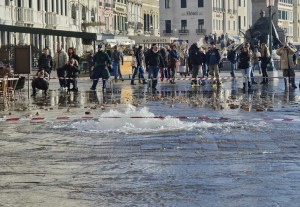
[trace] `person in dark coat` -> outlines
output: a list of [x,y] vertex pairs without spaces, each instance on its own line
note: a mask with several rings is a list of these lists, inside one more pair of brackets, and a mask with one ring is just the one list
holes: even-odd
[[[78,92],[77,81],[77,79],[79,76],[80,69],[79,71],[77,60],[71,58],[68,63],[64,66],[64,70],[66,70],[67,86],[67,92],[74,91],[76,93]],[[70,87],[71,82],[73,84],[73,88],[71,90]]]
[[157,84],[158,74],[160,67],[165,67],[164,65],[164,61],[159,51],[157,44],[153,44],[152,47],[152,49],[146,53],[146,57],[145,58],[146,62],[146,66],[148,69],[149,79],[152,79],[152,90],[153,92],[157,90],[156,88]]
[[245,46],[244,46],[239,56],[239,69],[241,69],[243,74],[244,79],[243,80],[243,90],[245,90],[246,84],[248,84],[248,88],[251,88],[251,67],[250,63],[251,57],[251,53],[249,47]]
[[49,49],[48,48],[44,48],[42,55],[39,57],[38,62],[38,66],[40,70],[43,69],[50,75],[53,67],[53,62],[52,57],[49,53]]
[[216,47],[216,43],[214,42],[211,43],[211,48],[208,50],[206,54],[207,64],[209,68],[209,73],[213,79],[216,78],[218,86],[219,85],[221,85],[220,78],[220,76],[218,64],[219,64],[221,59],[218,49]]
[[93,72],[93,86],[92,84],[91,90],[95,91],[100,77],[103,81],[103,85],[102,90],[105,91],[106,89],[106,81],[109,79],[110,75],[110,74],[107,67],[112,67],[111,64],[111,60],[108,55],[104,50],[102,47],[102,45],[98,45],[98,51],[95,55],[93,59],[93,65],[91,69]]
[[203,74],[203,71],[201,70],[200,69],[201,66],[205,65],[205,55],[202,51],[201,53],[196,43],[195,43],[191,45],[189,52],[189,56],[190,62],[192,66],[192,85],[196,85],[197,83],[197,77],[200,71],[201,74]]
[[39,69],[39,70],[36,75],[37,77],[32,80],[32,95],[30,96],[36,96],[36,89],[44,90],[43,91],[45,96],[47,96],[47,92],[49,87],[49,74],[43,69]]

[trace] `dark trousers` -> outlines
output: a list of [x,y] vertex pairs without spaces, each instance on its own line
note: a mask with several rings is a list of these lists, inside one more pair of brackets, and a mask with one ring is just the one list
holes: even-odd
[[140,66],[136,66],[138,67],[134,67],[133,75],[132,76],[132,80],[134,80],[137,73],[139,72],[139,78],[143,79],[144,81],[144,71],[142,67]]
[[267,69],[267,65],[265,64],[261,64],[262,74],[263,78],[267,78],[268,76]]
[[59,79],[60,88],[61,87],[66,87],[67,85],[66,78],[65,80],[66,75],[66,71],[62,68],[58,68],[57,71],[57,76]]
[[78,92],[77,82],[77,78],[68,78],[67,81],[67,86],[69,92],[70,90],[70,86],[72,82],[73,88],[76,92],[77,90]]
[[32,86],[33,94],[36,94],[36,89],[41,89],[39,90],[47,91],[49,87],[49,85],[48,81],[44,80],[46,79],[41,78],[37,78],[32,81]]
[[149,79],[152,79],[152,88],[155,89],[157,85],[157,81],[158,83],[157,79],[160,67],[159,69],[159,66],[150,66],[149,69],[148,75],[149,73]]
[[107,72],[108,73],[105,68],[105,66],[97,66],[97,68],[93,70],[93,83],[91,88],[95,90],[97,85],[99,81],[99,78],[102,78],[103,84],[103,89],[106,88],[106,84],[107,80],[106,79],[110,78],[105,76],[109,75],[110,74],[105,75],[103,74]]

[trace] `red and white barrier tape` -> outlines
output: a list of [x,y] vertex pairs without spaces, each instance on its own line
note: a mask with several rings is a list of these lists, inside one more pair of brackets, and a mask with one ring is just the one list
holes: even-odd
[[16,118],[0,118],[0,122],[10,122],[31,121],[63,121],[82,120],[103,119],[129,119],[127,118],[134,119],[169,119],[190,120],[211,121],[264,121],[283,122],[300,122],[300,119],[280,118],[282,119],[276,118],[235,118],[221,117],[193,116],[156,116],[152,117],[142,116],[130,116],[126,117],[112,116],[103,117],[95,116],[90,116],[86,115],[84,116],[70,116],[48,117],[44,117]]

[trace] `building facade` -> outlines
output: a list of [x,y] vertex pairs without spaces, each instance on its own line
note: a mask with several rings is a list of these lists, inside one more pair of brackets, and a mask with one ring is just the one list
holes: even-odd
[[157,0],[142,0],[142,12],[144,33],[147,36],[159,36],[160,28],[160,23],[159,25],[160,17],[160,9],[159,9],[161,1]]
[[229,0],[217,0],[207,1],[203,0],[193,1],[181,0],[179,1],[163,0],[160,3],[160,32],[162,36],[172,36],[177,37],[180,39],[188,41],[189,43],[198,42],[206,35],[213,34],[220,36],[227,33],[228,36],[237,37],[240,30],[245,30],[249,26],[248,11],[248,1],[244,0],[243,1]]
[[293,5],[294,3],[293,18],[294,18],[293,31],[294,42],[300,43],[300,0],[294,0],[294,1]]
[[[83,31],[97,33],[98,29],[97,22],[99,22],[98,9],[99,5],[98,0],[57,0],[53,1],[45,0],[4,0],[0,2],[0,23],[10,25],[40,28],[44,28],[60,30],[81,32]],[[81,39],[61,37],[56,36],[33,34],[16,34],[4,31],[1,31],[0,36],[0,46],[11,44],[26,44],[34,46],[40,49],[48,47],[52,53],[56,50],[57,44],[61,44],[64,48],[71,47],[75,47],[80,55],[85,50]]]
[[105,25],[100,27],[99,32],[102,34],[107,34],[109,35],[114,34],[115,23],[114,22],[114,0],[99,0],[99,19],[101,23],[102,21]]

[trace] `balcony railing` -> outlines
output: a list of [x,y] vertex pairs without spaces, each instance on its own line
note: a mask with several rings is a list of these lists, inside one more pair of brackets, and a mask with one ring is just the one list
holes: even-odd
[[199,34],[205,34],[206,33],[206,29],[196,29],[196,33]]
[[45,21],[47,25],[57,25],[57,14],[54,12],[48,12],[46,13],[45,14]]
[[178,31],[180,34],[188,34],[189,32],[190,31],[186,29],[182,29]]
[[22,8],[18,7],[16,9],[16,20],[20,22],[28,23],[32,23],[34,19],[33,16],[33,9],[26,8]]

